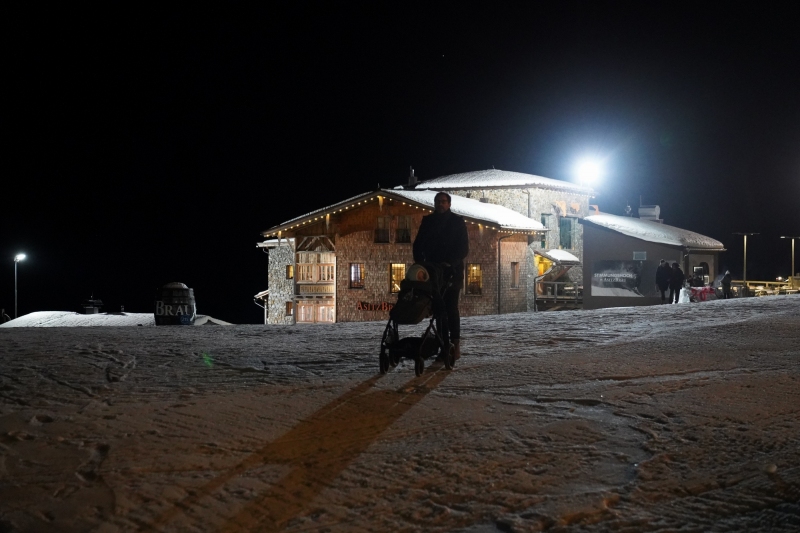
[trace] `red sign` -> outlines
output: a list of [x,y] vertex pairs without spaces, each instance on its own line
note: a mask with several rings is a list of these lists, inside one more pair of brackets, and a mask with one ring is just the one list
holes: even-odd
[[378,303],[371,303],[358,301],[357,306],[357,310],[372,311],[387,311],[387,312],[393,308],[394,304],[386,302]]

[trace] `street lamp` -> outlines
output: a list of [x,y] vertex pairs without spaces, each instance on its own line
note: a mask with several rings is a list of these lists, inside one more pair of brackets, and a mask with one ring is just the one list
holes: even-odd
[[17,318],[17,263],[18,263],[26,258],[26,254],[21,253],[14,256],[15,270],[15,286],[14,309],[14,318]]
[[796,236],[781,236],[781,238],[792,239],[792,254],[791,271],[790,276],[792,289],[796,288],[795,287],[795,278],[796,274],[795,267],[795,242],[794,244],[795,239],[800,239],[800,237]]
[[579,181],[584,184],[590,185],[601,179],[604,173],[603,164],[601,160],[589,158],[585,158],[578,161],[575,167],[575,173]]
[[735,235],[744,235],[744,256],[743,279],[743,286],[744,296],[747,296],[748,289],[747,284],[747,277],[746,270],[747,264],[746,260],[747,256],[747,235],[757,235],[760,233],[755,233],[749,232],[751,233],[732,233]]

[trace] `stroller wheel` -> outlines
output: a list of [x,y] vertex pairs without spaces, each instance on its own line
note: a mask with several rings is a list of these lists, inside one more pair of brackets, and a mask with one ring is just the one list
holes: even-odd
[[382,350],[379,357],[380,371],[381,374],[385,374],[389,368],[389,358],[385,351],[386,350]]
[[453,369],[455,365],[455,347],[453,343],[449,343],[449,349],[446,355],[443,357],[446,370],[449,370]]
[[417,356],[415,359],[415,374],[416,376],[420,376],[423,374],[424,370],[424,361],[421,356]]

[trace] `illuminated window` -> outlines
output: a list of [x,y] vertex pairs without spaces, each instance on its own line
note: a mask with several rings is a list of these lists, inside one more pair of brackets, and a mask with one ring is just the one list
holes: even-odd
[[482,272],[480,264],[467,264],[466,289],[466,294],[475,295],[482,295]]
[[398,293],[400,290],[400,282],[404,279],[406,271],[406,265],[401,263],[391,263],[390,266],[390,293]]
[[285,315],[287,316],[291,316],[293,315],[293,311],[294,305],[293,307],[293,302],[289,301],[290,302],[286,302],[285,309]]
[[402,215],[397,217],[397,225],[395,243],[411,243],[411,216],[406,215]]
[[294,265],[287,265],[286,268],[286,279],[293,279],[294,277]]
[[519,283],[520,275],[519,277],[520,270],[518,262],[511,262],[511,288],[519,288]]
[[377,223],[375,233],[375,243],[389,243],[389,237],[391,217],[377,217]]
[[573,249],[573,242],[574,218],[568,217],[561,217],[559,222],[560,244],[560,249]]
[[[541,214],[541,221],[542,225],[549,229],[550,220],[551,214]],[[541,238],[540,245],[542,249],[546,249],[547,245],[547,233],[542,233]]]
[[350,263],[349,274],[349,287],[353,289],[363,289],[365,277],[364,272],[364,263]]

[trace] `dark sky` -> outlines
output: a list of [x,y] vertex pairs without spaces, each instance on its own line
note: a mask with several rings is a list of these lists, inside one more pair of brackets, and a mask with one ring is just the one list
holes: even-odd
[[397,3],[346,4],[291,2],[259,12],[222,9],[8,12],[4,51],[4,169],[0,187],[0,307],[13,310],[13,254],[25,251],[29,258],[19,265],[19,314],[40,310],[75,310],[91,293],[108,304],[104,310],[151,311],[156,287],[175,280],[195,288],[199,312],[237,323],[260,322],[262,315],[251,296],[266,287],[267,257],[255,247],[261,231],[290,218],[371,189],[402,184],[411,165],[421,179],[493,167],[571,181],[573,165],[585,153],[606,159],[607,172],[595,201],[601,210],[621,215],[626,202],[660,205],[666,223],[714,237],[727,246],[720,263],[741,277],[743,240],[732,232],[761,232],[748,240],[748,278],[769,279],[790,273],[791,243],[779,235],[800,235],[800,3],[780,2],[734,7],[734,3],[670,3],[572,2],[502,4],[479,9],[452,3],[407,8]]

